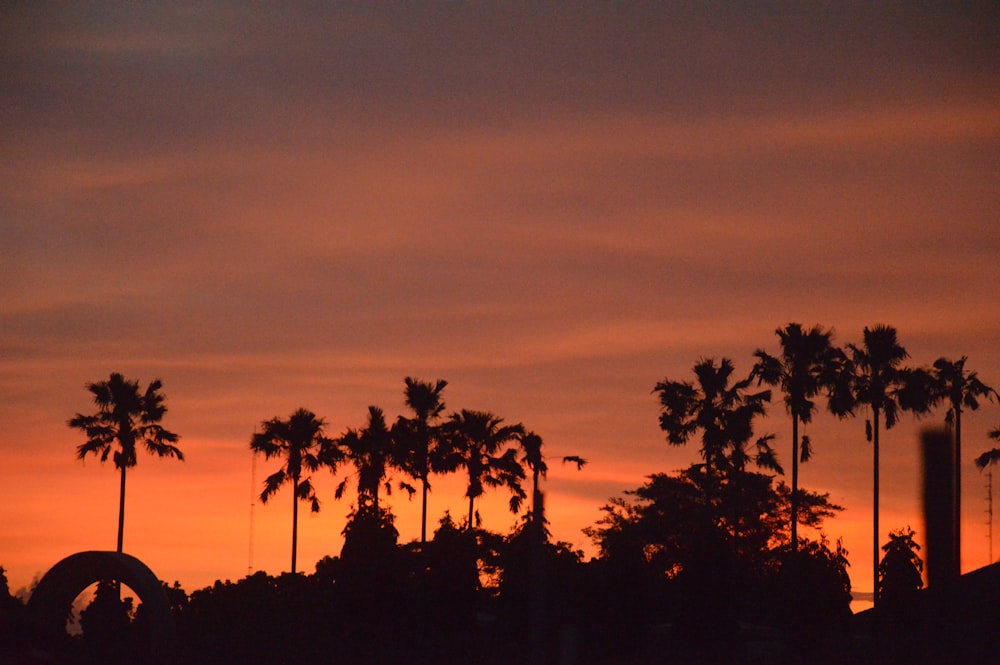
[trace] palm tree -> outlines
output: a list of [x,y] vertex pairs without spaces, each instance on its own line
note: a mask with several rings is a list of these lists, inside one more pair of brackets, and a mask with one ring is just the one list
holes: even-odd
[[811,446],[808,436],[802,436],[800,453],[799,425],[809,423],[816,408],[814,398],[823,390],[831,391],[837,367],[842,364],[843,353],[832,345],[832,330],[824,330],[818,325],[806,330],[799,323],[790,323],[783,329],[779,328],[775,332],[780,339],[781,357],[775,357],[760,349],[755,352],[757,360],[752,372],[759,382],[774,386],[780,385],[785,397],[786,408],[792,419],[791,514],[791,536],[793,552],[798,548],[797,532],[799,499],[798,492],[798,482],[799,462],[807,462],[811,457]]
[[525,477],[524,469],[518,461],[516,448],[504,448],[508,444],[516,441],[525,433],[522,424],[504,425],[502,419],[489,412],[464,410],[453,414],[446,425],[458,466],[466,469],[468,476],[466,496],[469,500],[469,511],[466,529],[471,531],[475,522],[475,500],[484,494],[486,487],[505,487],[511,491],[510,512],[517,512],[526,495],[520,483]]
[[[383,486],[387,494],[391,492],[391,484],[387,479],[390,469],[399,465],[399,454],[392,433],[388,427],[382,409],[375,406],[368,406],[368,424],[361,430],[348,429],[336,442],[346,459],[352,463],[356,469],[357,489],[359,508],[371,508],[376,516],[380,515],[380,491]],[[350,478],[346,478],[336,488],[335,497],[340,500],[346,490]]]
[[179,439],[178,435],[163,428],[160,422],[167,410],[164,404],[165,396],[161,393],[162,383],[158,378],[150,383],[144,393],[140,392],[139,382],[125,379],[121,373],[112,373],[108,380],[88,384],[87,388],[92,394],[99,411],[92,415],[77,414],[67,422],[70,427],[85,431],[87,441],[77,447],[77,457],[82,460],[89,454],[99,456],[101,463],[105,462],[114,448],[113,459],[115,467],[120,470],[120,489],[117,552],[123,552],[123,538],[126,480],[126,470],[137,465],[137,447],[140,443],[150,453],[160,457],[174,457],[183,462],[183,453],[174,445]]
[[427,505],[427,496],[430,489],[429,474],[440,467],[438,449],[442,440],[440,429],[435,423],[446,408],[441,394],[448,382],[440,379],[433,383],[421,381],[410,377],[405,377],[405,402],[414,415],[410,418],[399,417],[394,431],[403,448],[403,466],[406,473],[421,483],[422,500],[421,511],[421,543],[426,543]]
[[[533,431],[527,431],[517,436],[523,453],[521,461],[532,473],[532,500],[531,518],[532,524],[543,524],[544,519],[540,486],[540,480],[546,477],[548,467],[542,452],[543,439]],[[576,463],[578,470],[588,463],[584,458],[572,455],[562,457],[563,463]]]
[[[961,419],[963,408],[974,411],[980,407],[979,398],[991,399],[997,394],[995,390],[981,382],[975,371],[967,372],[965,368],[967,357],[963,356],[957,362],[941,357],[933,363],[933,376],[937,384],[937,396],[945,400],[948,406],[946,421],[953,432],[954,508],[954,523],[956,531],[954,541],[956,547],[960,547],[961,539]],[[955,556],[960,558],[960,552],[956,550]]]
[[523,453],[522,462],[532,471],[532,507],[530,512],[532,524],[541,527],[540,513],[541,506],[540,479],[546,476],[548,468],[542,452],[543,439],[534,432],[528,431],[520,436],[519,440]]
[[328,454],[322,461],[319,453],[329,448],[331,440],[324,435],[325,422],[310,411],[300,407],[287,419],[274,418],[261,423],[263,431],[254,433],[250,442],[252,452],[264,454],[265,459],[281,457],[286,460],[285,465],[279,470],[266,478],[260,498],[265,504],[285,483],[291,482],[293,487],[293,505],[291,573],[296,574],[298,507],[299,500],[310,502],[312,512],[319,512],[320,504],[310,476],[303,477],[303,473],[317,470],[324,463],[334,466],[337,460]]
[[872,416],[870,421],[866,421],[866,436],[873,445],[873,585],[875,602],[878,603],[879,533],[879,450],[880,418],[884,416],[885,428],[890,429],[897,423],[900,410],[897,394],[903,384],[902,362],[910,356],[898,342],[896,329],[888,325],[878,324],[871,328],[865,327],[863,331],[863,343],[860,347],[853,344],[848,345],[853,376],[853,396],[857,403],[867,405],[871,410]]
[[[981,471],[988,466],[1000,464],[1000,448],[994,448],[976,457],[975,464]],[[1000,427],[997,428],[992,430],[988,434],[989,437],[1000,442]]]
[[693,366],[697,383],[664,379],[653,389],[659,396],[661,405],[660,426],[667,436],[667,441],[673,445],[683,445],[700,430],[702,435],[701,454],[703,458],[706,475],[710,477],[733,470],[743,471],[748,461],[753,461],[760,467],[783,472],[770,445],[773,436],[758,437],[755,455],[748,454],[745,450],[753,435],[753,418],[765,414],[765,405],[770,399],[771,391],[749,392],[750,378],[731,383],[735,369],[731,360],[723,357],[718,365],[711,359],[701,359]]
[[[545,478],[548,468],[542,450],[543,441],[539,435],[531,431],[527,431],[518,436],[523,455],[520,461],[532,471],[532,505],[527,526],[530,530],[530,591],[531,595],[530,608],[531,642],[530,663],[544,663],[545,571],[543,553],[545,534],[544,500],[540,487],[540,478]],[[587,461],[577,456],[564,456],[563,462],[575,462],[579,470]]]

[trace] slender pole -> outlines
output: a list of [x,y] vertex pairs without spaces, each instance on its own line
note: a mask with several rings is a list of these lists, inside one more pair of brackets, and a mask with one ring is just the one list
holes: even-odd
[[792,481],[791,508],[791,529],[792,553],[797,552],[798,546],[797,526],[798,520],[798,473],[799,451],[799,442],[798,427],[799,421],[797,412],[792,414],[793,438]]
[[531,650],[529,660],[530,665],[542,665],[546,662],[545,643],[545,600],[546,600],[544,555],[544,498],[538,484],[539,473],[536,467],[533,473],[533,504],[531,513],[529,550],[530,556],[530,606],[529,613]]
[[993,552],[993,494],[992,490],[993,484],[993,473],[990,467],[987,474],[987,495],[988,507],[987,511],[988,515],[987,526],[988,524],[989,556],[988,564],[994,563]]
[[248,576],[252,574],[253,570],[254,542],[254,530],[256,494],[256,453],[252,452],[251,484],[250,501],[250,514],[249,537],[248,560]]
[[293,515],[292,538],[291,565],[291,573],[295,575],[296,569],[297,541],[298,500],[298,479],[296,478],[293,484]]
[[962,471],[961,460],[961,406],[957,404],[954,408],[955,423],[954,432],[954,459],[953,463],[954,483],[954,531],[953,542],[955,549],[953,556],[960,573],[961,565],[961,504],[962,500],[961,489],[961,475]]
[[880,547],[879,542],[879,410],[876,406],[873,410],[873,453],[874,457],[873,524],[873,605],[878,606],[879,590],[879,576],[878,572]]
[[124,464],[121,468],[120,479],[120,491],[119,514],[117,541],[117,552],[122,553],[123,549],[124,514],[125,510],[126,469]]
[[421,543],[426,544],[427,507],[428,486],[426,470],[421,478],[422,482],[422,498],[421,521]]

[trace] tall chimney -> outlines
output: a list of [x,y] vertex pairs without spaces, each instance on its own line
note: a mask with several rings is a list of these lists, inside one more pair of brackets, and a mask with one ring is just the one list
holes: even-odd
[[956,528],[954,508],[956,504],[954,474],[953,438],[947,428],[926,428],[921,433],[923,456],[923,493],[925,524],[926,564],[928,588],[940,590],[950,587],[960,576],[960,562],[958,556],[960,549]]

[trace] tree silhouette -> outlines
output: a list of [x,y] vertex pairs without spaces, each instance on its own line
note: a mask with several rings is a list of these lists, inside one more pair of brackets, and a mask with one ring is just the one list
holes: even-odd
[[[1000,448],[994,448],[983,453],[976,458],[975,465],[981,470],[993,465],[1000,464]],[[1000,427],[991,430],[988,434],[989,437],[1000,442]]]
[[150,453],[161,457],[174,457],[183,462],[183,454],[174,444],[179,440],[178,435],[163,428],[160,422],[166,412],[165,397],[161,392],[162,384],[158,379],[151,382],[144,393],[140,392],[139,382],[125,379],[121,373],[112,373],[108,380],[88,384],[87,389],[92,393],[98,412],[91,415],[77,414],[67,422],[70,427],[84,431],[88,440],[77,447],[77,457],[82,460],[89,454],[97,455],[102,463],[113,453],[113,463],[120,472],[120,490],[117,551],[123,552],[124,511],[125,507],[126,470],[137,464],[137,447],[141,444]]
[[886,430],[892,428],[897,422],[900,409],[897,393],[903,384],[902,363],[910,354],[898,343],[896,328],[878,323],[873,328],[864,327],[862,346],[848,344],[852,371],[854,401],[867,406],[871,409],[872,416],[870,421],[866,421],[866,438],[873,443],[873,585],[876,605],[878,600],[879,526],[879,451],[880,417],[884,417]]
[[[546,536],[544,508],[544,500],[540,487],[540,478],[545,478],[548,468],[542,451],[543,439],[534,432],[525,432],[518,437],[523,454],[521,460],[532,472],[532,504],[525,530],[530,537],[530,595],[529,609],[531,629],[531,663],[544,663],[544,630],[546,574],[543,555]],[[565,456],[562,461],[576,463],[578,469],[586,464],[586,460],[577,456]]]
[[532,505],[530,513],[532,523],[543,529],[542,522],[544,518],[540,513],[542,503],[539,480],[546,476],[548,468],[542,451],[543,439],[533,431],[527,431],[519,437],[519,442],[523,452],[521,461],[532,472]]
[[[786,546],[789,526],[787,501],[790,493],[785,485],[764,474],[730,469],[710,479],[696,464],[672,474],[653,473],[639,489],[626,491],[625,498],[614,497],[601,509],[604,515],[595,527],[584,530],[600,550],[600,561],[613,587],[612,597],[628,599],[626,607],[641,603],[646,609],[632,621],[665,621],[678,626],[676,648],[677,662],[742,662],[713,653],[714,648],[730,649],[736,645],[716,643],[733,637],[739,620],[760,620],[761,615],[778,608],[760,606],[761,587],[791,556]],[[828,587],[826,574],[807,582],[800,576],[788,603],[804,598],[817,605],[838,604],[848,613],[849,594],[844,593],[843,585]],[[802,503],[803,520],[819,524],[841,508],[830,504],[826,496],[799,490],[810,499]],[[830,574],[842,582],[847,579],[845,558],[831,556]],[[804,540],[800,555],[804,558],[817,549]],[[825,586],[824,597],[818,596],[819,585]]]
[[798,549],[798,485],[799,463],[808,461],[811,456],[811,444],[808,436],[802,436],[800,453],[799,425],[809,423],[816,408],[813,399],[823,390],[831,391],[837,368],[843,364],[844,354],[832,345],[832,331],[823,329],[817,325],[805,331],[799,323],[789,323],[785,328],[774,331],[780,339],[781,353],[778,358],[759,348],[755,353],[757,360],[753,372],[759,382],[774,386],[780,385],[785,397],[786,408],[792,419],[791,514],[791,540],[793,552]]
[[[964,408],[973,411],[978,410],[980,397],[990,400],[997,394],[995,390],[981,382],[975,371],[967,371],[965,365],[968,357],[962,356],[958,361],[952,361],[942,357],[937,359],[933,365],[933,376],[936,382],[937,396],[945,401],[948,407],[946,422],[953,432],[954,446],[953,450],[954,490],[954,523],[956,531],[955,538],[956,547],[960,547],[961,537],[961,482],[962,460],[961,455],[962,415]],[[955,552],[956,561],[960,560],[960,552]]]
[[421,381],[410,377],[405,377],[405,402],[414,415],[409,418],[399,416],[395,430],[403,448],[402,465],[405,472],[421,484],[421,543],[426,543],[427,507],[427,496],[430,489],[429,477],[430,473],[441,469],[441,453],[439,449],[442,439],[439,426],[435,423],[446,407],[441,395],[448,382],[444,380],[438,380],[433,383]]
[[[380,516],[380,491],[383,486],[387,494],[391,493],[391,484],[387,479],[391,468],[399,464],[395,439],[387,425],[383,411],[375,406],[368,406],[368,422],[362,430],[349,429],[335,441],[346,459],[352,463],[356,469],[357,489],[359,510],[364,506],[371,506],[373,515]],[[346,490],[350,478],[346,478],[336,488],[335,497],[340,500]]]
[[504,425],[502,419],[489,412],[467,410],[463,409],[451,416],[446,426],[454,452],[457,466],[466,468],[468,476],[466,496],[469,500],[469,511],[466,529],[471,530],[476,525],[475,512],[475,500],[484,494],[486,488],[504,487],[511,491],[510,511],[516,513],[526,496],[520,482],[525,478],[524,470],[518,461],[516,448],[504,448],[507,444],[515,442],[525,431],[520,424]]
[[[539,435],[532,431],[527,431],[517,437],[522,451],[521,462],[532,472],[532,498],[531,521],[535,523],[537,515],[539,524],[543,524],[545,520],[543,514],[540,485],[540,480],[547,476],[548,466],[542,451],[543,441]],[[574,463],[580,469],[587,464],[587,460],[579,456],[569,455],[562,458],[563,463]]]
[[753,418],[765,414],[765,405],[770,399],[771,391],[749,392],[750,378],[731,383],[734,372],[732,361],[723,357],[718,365],[711,359],[701,359],[693,366],[697,383],[664,379],[653,389],[659,396],[661,405],[660,428],[667,433],[667,441],[673,445],[683,445],[700,430],[702,434],[701,453],[707,475],[712,476],[730,469],[743,470],[749,460],[753,460],[759,467],[783,473],[770,443],[772,436],[760,437],[756,443],[756,452],[752,455],[745,450],[753,435]]
[[[922,576],[923,562],[918,553],[921,548],[914,539],[914,531],[908,527],[892,531],[889,535],[889,541],[882,546],[883,556],[878,569],[878,585],[876,596],[879,609],[876,615],[878,622],[875,645],[878,662],[899,663],[928,662],[939,662],[940,656],[935,655],[927,659],[928,646],[935,651],[941,648],[941,634],[934,634],[941,629],[941,622],[928,620],[921,609],[922,604],[918,592],[924,586]],[[959,658],[954,662],[973,662]],[[946,647],[947,652],[952,653],[951,649]]]
[[879,599],[896,606],[901,606],[914,602],[915,592],[923,587],[922,573],[923,569],[923,562],[917,552],[922,548],[914,540],[915,531],[907,528],[891,531],[889,541],[880,548],[885,553],[878,569],[879,580],[878,595]]
[[83,651],[97,662],[112,664],[133,662],[139,655],[134,643],[136,635],[132,622],[135,612],[132,598],[120,599],[120,587],[116,582],[108,580],[98,582],[93,599],[81,612],[79,621],[83,634]]
[[250,442],[251,451],[265,455],[265,459],[282,456],[286,461],[282,468],[266,478],[260,498],[265,504],[285,483],[291,482],[293,489],[293,517],[292,528],[291,573],[296,574],[298,507],[299,500],[310,502],[312,512],[319,512],[320,505],[310,476],[302,477],[304,472],[316,471],[321,464],[320,451],[326,452],[322,462],[334,468],[337,461],[336,456],[329,453],[331,440],[324,435],[325,422],[310,411],[300,407],[286,420],[275,418],[262,422],[263,431],[254,433]]

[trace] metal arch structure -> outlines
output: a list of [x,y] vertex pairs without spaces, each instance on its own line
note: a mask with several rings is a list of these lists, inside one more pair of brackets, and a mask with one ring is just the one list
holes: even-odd
[[174,623],[167,597],[159,579],[142,561],[128,554],[109,551],[85,551],[68,556],[53,566],[38,583],[29,600],[27,609],[40,635],[47,643],[54,644],[66,634],[65,623],[73,601],[82,591],[95,582],[115,580],[130,587],[139,597],[148,622],[150,651],[156,663],[172,663],[176,640]]

